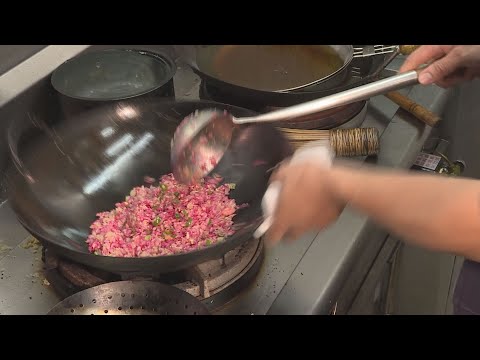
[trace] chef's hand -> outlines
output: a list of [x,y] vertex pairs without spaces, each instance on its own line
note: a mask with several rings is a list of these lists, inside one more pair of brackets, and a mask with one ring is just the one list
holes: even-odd
[[333,195],[329,174],[330,170],[313,162],[303,162],[299,164],[286,164],[282,166],[272,175],[271,182],[278,180],[281,184],[281,189],[276,208],[273,223],[266,235],[266,239],[269,244],[274,244],[285,238],[293,241],[309,230],[320,230],[335,221],[339,216],[345,205]]
[[404,72],[416,69],[421,65],[425,64],[429,64],[426,68],[421,71],[419,75],[419,82],[425,85],[434,83],[442,87],[450,87],[462,82],[468,81],[480,76],[480,45],[422,45],[408,57],[400,68],[400,72]]

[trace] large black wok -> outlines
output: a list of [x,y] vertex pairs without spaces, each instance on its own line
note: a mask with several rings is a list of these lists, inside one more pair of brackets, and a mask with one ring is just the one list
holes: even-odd
[[[107,105],[76,116],[61,122],[53,128],[40,128],[27,120],[13,124],[9,131],[8,140],[14,165],[9,174],[9,198],[19,220],[28,231],[51,249],[61,255],[83,264],[116,273],[162,273],[175,271],[218,257],[249,239],[256,228],[261,222],[261,200],[268,184],[269,170],[290,154],[290,148],[285,138],[270,125],[245,126],[236,134],[226,155],[216,170],[226,181],[236,183],[236,189],[230,194],[239,203],[249,202],[250,206],[239,211],[235,218],[236,233],[224,241],[196,251],[175,255],[145,258],[120,258],[100,256],[89,253],[85,241],[89,232],[89,226],[95,219],[98,212],[113,209],[116,202],[122,201],[132,188],[142,184],[145,176],[157,177],[170,172],[170,144],[172,135],[178,123],[187,115],[198,109],[215,107],[225,109],[236,116],[253,115],[250,111],[232,106],[209,102],[177,102],[173,100],[154,100],[135,99]],[[261,160],[265,163],[259,166],[257,160]]]
[[[187,64],[199,76],[208,83],[209,87],[228,94],[233,98],[252,105],[261,104],[281,107],[294,105],[316,99],[371,82],[372,78],[367,77],[351,81],[351,65],[359,66],[358,60],[367,63],[366,68],[374,68],[373,58],[354,58],[352,45],[329,45],[337,53],[343,64],[329,75],[321,78],[312,77],[308,85],[300,88],[285,90],[281,89],[275,90],[266,90],[253,86],[241,85],[225,79],[216,69],[216,65],[224,49],[232,45],[175,45],[175,52],[179,59]],[[246,64],[244,69],[237,69],[243,77],[248,77],[248,67]],[[321,59],[317,62],[311,62],[311,67],[321,66]],[[314,47],[318,45],[310,45]]]

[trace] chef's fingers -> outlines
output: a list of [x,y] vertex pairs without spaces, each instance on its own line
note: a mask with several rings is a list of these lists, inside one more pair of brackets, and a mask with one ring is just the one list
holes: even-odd
[[445,55],[445,52],[441,45],[424,45],[415,50],[412,54],[409,55],[402,65],[399,70],[401,73],[417,69],[420,65],[431,62],[433,60],[435,60]]
[[307,229],[304,227],[295,227],[290,229],[285,237],[285,239],[289,242],[293,242],[297,240],[303,235],[306,233]]
[[448,81],[448,77],[455,78],[457,72],[459,73],[458,77],[463,77],[466,69],[461,67],[462,61],[461,57],[455,54],[455,51],[452,51],[444,57],[434,62],[422,71],[419,75],[419,82],[424,85],[426,85],[442,81]]
[[276,169],[271,176],[269,182],[272,183],[276,181],[282,182],[284,180],[288,173],[288,165],[282,165]]
[[286,235],[292,224],[295,224],[296,220],[294,211],[296,206],[295,202],[298,186],[299,179],[296,175],[287,177],[288,168],[279,169],[279,173],[276,177],[281,179],[282,185],[278,195],[278,200],[273,217],[273,221],[272,225],[267,233],[267,240],[270,244],[274,244],[280,241]]
[[282,240],[284,238],[288,231],[288,226],[284,221],[283,223],[277,220],[274,220],[271,227],[269,229],[266,233],[265,238],[267,245],[272,246],[276,244]]

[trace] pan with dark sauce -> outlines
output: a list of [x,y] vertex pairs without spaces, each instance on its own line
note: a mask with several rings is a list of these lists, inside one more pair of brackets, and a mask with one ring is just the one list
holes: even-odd
[[209,64],[201,64],[200,70],[225,82],[253,89],[268,91],[275,91],[286,90],[306,85],[326,77],[343,67],[344,62],[334,49],[327,45],[225,45],[217,47]]

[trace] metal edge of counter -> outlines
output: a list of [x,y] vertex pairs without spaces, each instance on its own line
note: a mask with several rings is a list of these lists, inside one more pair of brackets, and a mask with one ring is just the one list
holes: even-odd
[[31,87],[31,86],[49,75],[60,65],[67,60],[79,54],[89,48],[92,45],[49,45],[9,70],[0,77],[0,106],[3,106]]
[[81,53],[92,45],[49,45],[18,64],[0,76],[0,203],[3,203],[6,198],[6,187],[4,173],[9,161],[9,156],[6,144],[6,132],[10,123],[23,116],[22,112],[28,111],[30,105],[34,103],[42,103],[42,107],[46,109],[44,102],[45,102],[49,91],[44,91],[50,74],[60,65],[67,60]]

